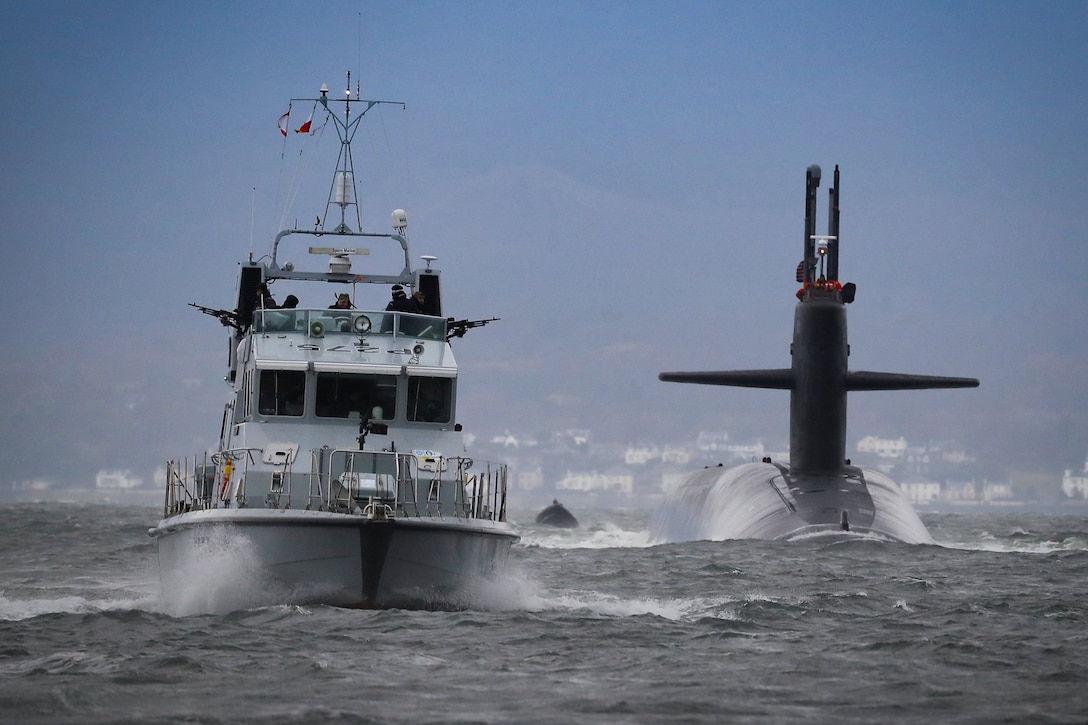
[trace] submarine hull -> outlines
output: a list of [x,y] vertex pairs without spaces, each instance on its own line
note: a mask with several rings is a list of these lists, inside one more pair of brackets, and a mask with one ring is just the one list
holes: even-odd
[[783,540],[830,537],[868,537],[913,544],[933,544],[933,540],[909,501],[895,482],[878,471],[849,466],[829,475],[793,475],[788,467],[769,463],[751,463],[731,468],[710,468],[688,475],[667,497],[651,521],[651,539],[656,543],[702,540],[750,539]]

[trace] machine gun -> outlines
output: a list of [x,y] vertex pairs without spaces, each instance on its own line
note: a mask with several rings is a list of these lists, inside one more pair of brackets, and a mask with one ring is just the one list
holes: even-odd
[[232,327],[242,332],[243,328],[238,313],[220,309],[215,309],[202,306],[190,302],[188,306],[193,306],[201,312],[215,317],[220,321],[222,325]]
[[490,322],[501,319],[496,317],[477,320],[469,320],[465,319],[457,320],[450,318],[447,319],[447,325],[446,342],[455,337],[459,338],[463,337],[468,329],[478,327],[484,326]]

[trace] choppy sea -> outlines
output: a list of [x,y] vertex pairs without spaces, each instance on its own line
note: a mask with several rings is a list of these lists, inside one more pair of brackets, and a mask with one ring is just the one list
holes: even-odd
[[928,514],[923,517],[939,546],[911,546],[864,540],[789,543],[742,541],[649,545],[648,511],[574,510],[583,527],[564,531],[534,525],[532,511],[513,512],[523,536],[504,575],[466,612],[362,611],[288,604],[234,608],[210,600],[188,612],[160,599],[154,545],[145,532],[158,516],[151,508],[53,503],[0,506],[0,723],[708,723],[731,722],[903,723],[1082,722],[1088,720],[1088,518],[1081,516]]

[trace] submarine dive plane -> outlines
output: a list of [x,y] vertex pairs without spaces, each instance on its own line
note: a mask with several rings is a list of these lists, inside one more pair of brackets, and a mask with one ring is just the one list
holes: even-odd
[[884,473],[851,465],[845,454],[848,392],[857,391],[978,387],[978,379],[849,370],[845,304],[853,302],[857,286],[839,283],[839,168],[835,167],[833,184],[829,191],[828,235],[816,235],[817,190],[821,179],[821,167],[812,164],[806,171],[806,202],[803,261],[798,269],[798,282],[803,283],[795,309],[791,368],[778,369],[660,373],[661,381],[790,390],[790,449],[788,466],[769,458],[731,468],[707,468],[689,475],[670,494],[651,521],[651,537],[657,541],[744,539],[788,540],[813,537],[856,535],[907,543],[934,543],[932,538],[900,487]]

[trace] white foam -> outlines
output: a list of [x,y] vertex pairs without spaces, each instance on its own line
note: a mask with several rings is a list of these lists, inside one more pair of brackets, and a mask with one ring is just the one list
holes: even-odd
[[217,529],[198,545],[184,548],[184,553],[172,569],[163,573],[163,598],[160,604],[162,612],[176,616],[187,616],[197,614],[220,614],[282,602],[285,598],[273,582],[268,581],[260,566],[253,542],[241,532],[225,529]]
[[4,592],[0,592],[0,620],[17,621],[48,614],[68,613],[79,614],[112,611],[144,610],[149,612],[157,605],[157,596],[150,594],[132,597],[104,599],[91,599],[77,595],[54,597],[39,597],[23,599],[7,596]]
[[937,541],[939,546],[946,548],[968,551],[981,551],[997,553],[1013,553],[1046,554],[1061,552],[1067,552],[1088,551],[1088,541],[1075,537],[1067,538],[1060,541],[1045,540],[1035,541],[1002,541],[984,532],[979,539],[968,541]]
[[643,528],[636,530],[626,529],[612,523],[607,522],[584,529],[570,529],[522,532],[522,545],[553,549],[570,549],[645,548],[651,546],[649,532]]
[[692,618],[709,616],[727,619],[735,618],[734,613],[717,611],[731,601],[723,598],[719,600],[645,597],[628,597],[587,590],[548,591],[519,568],[510,566],[502,576],[490,582],[478,592],[475,604],[487,609],[502,611],[555,612],[586,612],[603,617],[626,617],[652,615],[675,621],[684,621]]

